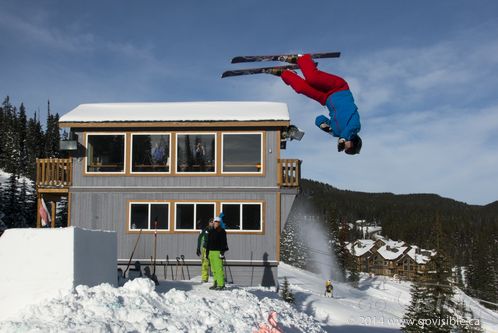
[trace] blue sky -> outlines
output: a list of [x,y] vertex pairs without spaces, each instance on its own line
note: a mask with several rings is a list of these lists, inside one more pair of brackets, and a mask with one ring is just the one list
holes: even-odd
[[[0,1],[0,99],[8,95],[17,106],[23,101],[29,112],[46,111],[46,101],[50,99],[53,112],[64,114],[81,103],[102,102],[140,102],[213,100],[276,101],[288,103],[292,122],[307,132],[304,140],[289,144],[284,156],[303,159],[303,176],[329,183],[343,189],[374,192],[415,193],[434,193],[472,204],[486,204],[498,199],[498,2],[492,1],[168,1]],[[316,130],[313,121],[317,115],[326,111],[321,105],[296,94],[276,77],[261,75],[241,78],[219,79],[224,70],[243,67],[228,64],[232,56],[268,53],[342,51],[342,58],[319,61],[321,69],[341,75],[349,82],[361,114],[364,145],[361,155],[353,157],[336,153],[336,140]]]

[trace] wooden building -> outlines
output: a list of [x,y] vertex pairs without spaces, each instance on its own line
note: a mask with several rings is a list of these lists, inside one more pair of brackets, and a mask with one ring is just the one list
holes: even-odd
[[[178,279],[200,275],[200,260],[196,255],[198,233],[207,225],[209,219],[224,212],[230,250],[226,253],[228,281],[241,285],[273,285],[277,284],[280,235],[299,187],[301,160],[281,158],[281,150],[285,148],[290,121],[287,106],[282,103],[254,102],[192,102],[188,103],[144,103],[88,104],[81,105],[61,117],[59,125],[70,130],[71,157],[67,159],[38,160],[37,186],[40,199],[44,198],[46,202],[57,202],[61,196],[67,198],[69,211],[67,224],[90,229],[114,230],[118,235],[118,265],[126,264],[140,231],[141,236],[134,259],[149,265],[154,254],[154,235],[157,229],[157,265],[166,265],[159,278]],[[185,257],[182,277],[174,273],[178,272],[176,257]]]

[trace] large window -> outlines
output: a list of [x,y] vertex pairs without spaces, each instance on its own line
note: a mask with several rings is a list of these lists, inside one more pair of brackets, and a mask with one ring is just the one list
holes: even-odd
[[225,216],[223,220],[226,226],[227,230],[257,231],[262,231],[262,203],[222,203],[221,208]]
[[237,133],[224,133],[222,142],[223,146],[222,172],[227,173],[262,173],[262,133],[251,133],[247,134]]
[[175,230],[201,230],[207,226],[209,219],[214,217],[215,211],[215,203],[176,203],[175,216]]
[[124,173],[125,145],[125,134],[87,134],[87,172],[92,173]]
[[216,145],[215,134],[177,134],[177,173],[197,173],[202,172],[207,173],[211,173],[215,172],[216,150]]
[[157,226],[157,230],[169,230],[169,204],[163,202],[159,203],[151,202],[131,202],[129,206],[129,230],[155,230]]
[[170,134],[132,134],[131,173],[169,173],[170,169]]

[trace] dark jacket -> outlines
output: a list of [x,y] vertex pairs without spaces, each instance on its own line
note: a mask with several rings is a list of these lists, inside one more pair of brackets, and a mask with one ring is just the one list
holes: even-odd
[[226,232],[223,228],[219,227],[218,229],[209,230],[207,244],[206,250],[207,248],[207,252],[208,254],[210,250],[219,251],[223,254],[224,254],[224,252],[228,251]]
[[207,248],[207,238],[209,233],[212,229],[208,226],[203,229],[198,237],[197,248],[197,249],[206,248]]

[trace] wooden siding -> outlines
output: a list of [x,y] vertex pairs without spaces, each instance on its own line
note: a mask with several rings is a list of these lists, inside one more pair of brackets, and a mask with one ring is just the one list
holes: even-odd
[[[152,176],[144,175],[136,175],[116,174],[112,175],[100,174],[84,175],[85,161],[83,147],[78,153],[78,157],[74,159],[73,166],[73,187],[88,187],[92,188],[121,186],[126,187],[185,187],[194,188],[217,187],[239,187],[243,188],[260,187],[277,187],[277,164],[280,141],[279,132],[275,131],[269,131],[264,135],[265,141],[263,154],[264,162],[264,167],[263,174],[256,174],[236,175],[224,174],[220,175],[214,174],[204,174],[200,173],[196,175],[186,174],[179,175],[169,174]],[[83,132],[78,133],[78,140],[82,147],[85,145]],[[221,170],[221,165],[218,165],[218,169]],[[128,165],[127,161],[124,162]]]
[[[117,232],[118,240],[118,259],[128,259],[137,237],[137,233],[126,233],[127,225],[128,201],[133,200],[176,200],[203,201],[215,200],[260,201],[265,203],[263,233],[259,234],[228,233],[228,244],[230,249],[227,253],[227,260],[236,260],[275,261],[277,253],[276,245],[276,193],[239,192],[235,193],[222,192],[198,193],[162,192],[151,193],[144,190],[140,192],[80,192],[72,191],[71,222],[73,226],[94,229],[112,230]],[[197,245],[198,232],[180,233],[158,233],[157,250],[158,259],[163,259],[168,255],[171,259],[183,254],[187,260],[199,259],[195,254]],[[154,233],[142,233],[134,258],[149,259],[153,255]]]

